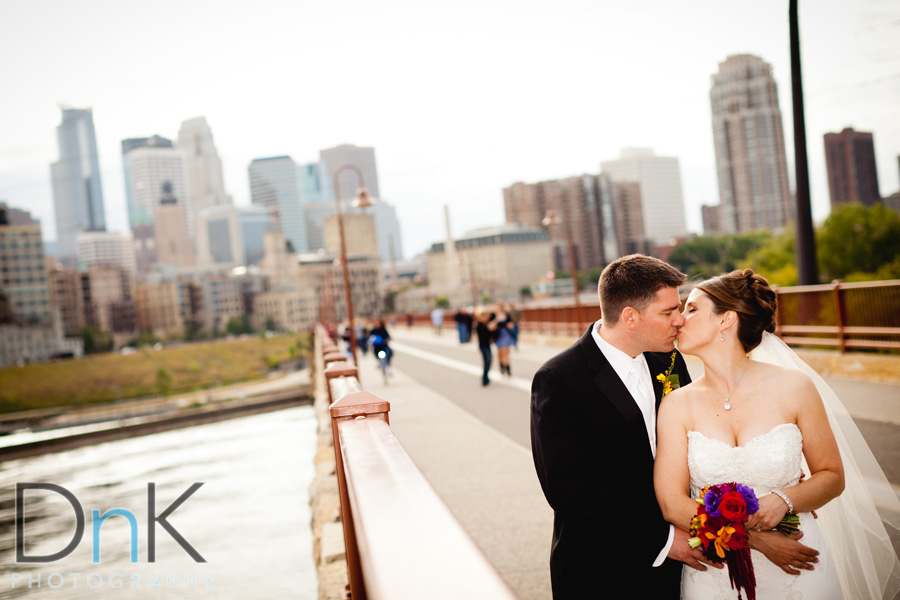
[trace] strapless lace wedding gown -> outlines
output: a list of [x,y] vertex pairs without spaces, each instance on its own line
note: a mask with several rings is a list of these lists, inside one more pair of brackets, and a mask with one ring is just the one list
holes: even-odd
[[[688,432],[688,462],[690,474],[691,496],[697,498],[702,487],[734,481],[752,487],[759,497],[779,489],[796,485],[801,477],[802,435],[795,423],[784,423],[751,440],[745,446],[733,447],[695,431]],[[757,600],[810,600],[837,599],[841,598],[836,574],[819,529],[811,513],[800,513],[800,529],[805,533],[801,543],[820,551],[819,560],[813,571],[803,571],[797,576],[787,574],[756,550],[751,550],[756,580]],[[728,600],[737,598],[737,592],[731,588],[727,570],[710,568],[703,573],[685,565],[682,580],[682,598],[689,600]]]

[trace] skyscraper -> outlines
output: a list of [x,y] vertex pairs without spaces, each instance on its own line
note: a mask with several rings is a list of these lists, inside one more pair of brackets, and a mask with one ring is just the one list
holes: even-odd
[[380,194],[374,147],[360,147],[349,144],[344,144],[332,148],[320,150],[320,159],[323,167],[324,183],[330,194],[330,198],[334,199],[333,180],[334,174],[343,164],[351,164],[357,167],[362,173],[363,181],[361,182],[356,174],[350,169],[345,169],[340,172],[338,181],[341,200],[348,203],[353,201],[358,187],[365,187],[369,195],[377,199],[381,198]]
[[273,214],[277,215],[276,224],[283,231],[286,241],[290,243],[295,252],[306,252],[308,248],[306,222],[300,199],[300,171],[297,164],[288,156],[272,157],[254,159],[248,167],[250,183],[251,203],[268,207]]
[[146,272],[158,259],[157,250],[156,213],[165,200],[167,204],[177,204],[182,210],[186,231],[189,237],[193,230],[194,214],[191,209],[186,167],[185,155],[182,149],[169,147],[148,145],[130,150],[125,157],[131,180],[131,195],[133,207],[131,225],[134,238],[138,272]]
[[82,231],[105,231],[106,225],[96,138],[91,109],[80,109],[62,108],[62,122],[57,128],[59,160],[51,165],[57,233],[57,247],[60,261],[71,266],[75,263],[77,252],[77,234]]
[[379,257],[382,263],[388,263],[393,259],[401,259],[403,255],[400,227],[395,208],[381,198],[379,186],[374,148],[345,144],[320,151],[321,179],[323,190],[323,200],[334,200],[333,182],[335,173],[345,164],[351,164],[358,168],[362,174],[362,182],[352,169],[341,169],[338,178],[338,182],[342,206],[342,210],[349,212],[354,210],[351,205],[356,195],[357,188],[364,187],[369,195],[378,201],[369,209],[364,209],[372,212],[375,217],[376,236],[379,250]]
[[783,132],[776,85],[770,65],[757,56],[746,54],[738,54],[729,57],[719,64],[719,71],[712,77],[711,98],[715,150],[720,197],[721,230],[726,233],[781,228],[793,217],[793,209],[788,184]]
[[[194,215],[203,208],[225,204],[232,204],[231,198],[225,193],[221,161],[214,144],[212,132],[204,117],[197,117],[183,122],[179,131],[177,146],[185,152],[186,166],[190,186],[189,193],[190,205],[185,210]],[[192,228],[189,232],[193,238],[194,232]]]
[[136,223],[136,211],[135,207],[130,162],[127,155],[133,150],[144,147],[149,147],[172,148],[172,141],[157,135],[146,138],[133,138],[125,139],[121,142],[123,162],[123,168],[126,196],[126,201],[129,219],[129,223],[133,228]]
[[[609,193],[607,178],[594,175],[583,175],[560,180],[546,181],[533,184],[517,183],[503,190],[507,222],[525,226],[543,228],[554,246],[554,269],[571,270],[567,230],[571,229],[578,269],[601,268],[618,255],[605,256],[610,248],[604,240],[607,233],[614,235],[613,223],[604,223],[604,191]],[[546,226],[541,222],[550,210],[560,219],[559,223]],[[607,203],[613,198],[606,198]]]
[[300,199],[306,221],[307,237],[307,247],[304,251],[315,252],[325,249],[324,219],[335,212],[335,205],[330,187],[326,183],[327,176],[320,161],[299,166],[300,192]]
[[872,206],[880,201],[873,137],[872,133],[855,131],[851,128],[845,128],[839,133],[825,133],[824,139],[829,188],[832,208],[842,204],[854,202]]
[[687,230],[678,157],[668,157],[656,156],[653,150],[648,148],[626,148],[621,151],[620,158],[600,162],[601,173],[607,174],[615,184],[632,182],[638,184],[640,200],[642,204],[643,234],[644,238],[658,245],[668,245],[674,239],[686,236]]

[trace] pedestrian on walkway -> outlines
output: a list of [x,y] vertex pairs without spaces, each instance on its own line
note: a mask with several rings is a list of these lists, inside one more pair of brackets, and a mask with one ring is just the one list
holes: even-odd
[[444,317],[443,310],[439,307],[435,307],[432,311],[430,316],[437,335],[441,335],[442,326]]
[[490,384],[489,373],[492,362],[492,354],[491,343],[493,342],[496,330],[495,315],[489,311],[487,307],[479,306],[475,312],[475,329],[483,362],[483,367],[482,386],[486,386]]
[[514,323],[509,315],[506,311],[502,303],[498,303],[496,308],[495,319],[495,344],[497,348],[498,358],[501,373],[504,373],[511,378],[510,351],[511,347],[516,343],[513,331]]
[[518,352],[518,342],[520,327],[520,322],[522,321],[523,315],[522,311],[516,307],[515,303],[509,302],[507,312],[509,315],[513,324],[511,330],[514,342],[513,346]]
[[454,320],[458,329],[459,340],[461,344],[467,343],[470,339],[472,326],[472,315],[468,313],[464,307],[460,307],[454,315]]

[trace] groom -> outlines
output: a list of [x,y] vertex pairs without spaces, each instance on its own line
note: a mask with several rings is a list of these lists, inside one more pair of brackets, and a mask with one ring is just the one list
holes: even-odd
[[644,597],[679,598],[682,562],[704,571],[701,551],[689,549],[687,533],[666,523],[657,504],[653,484],[653,470],[656,442],[656,414],[665,384],[656,378],[667,373],[677,375],[681,386],[691,382],[684,360],[673,345],[684,319],[680,312],[678,286],[684,283],[685,275],[665,262],[643,255],[630,255],[610,263],[600,275],[599,292],[603,322],[594,324],[575,344],[547,362],[536,374],[532,383],[531,434],[534,463],[544,492],[555,514],[550,564],[554,600],[594,598],[598,591],[632,587]]

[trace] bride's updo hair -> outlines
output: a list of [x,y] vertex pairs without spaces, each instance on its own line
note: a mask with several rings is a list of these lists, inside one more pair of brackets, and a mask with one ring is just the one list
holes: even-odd
[[736,312],[738,319],[738,338],[745,352],[749,352],[759,345],[764,331],[775,332],[776,294],[765,278],[749,269],[734,271],[725,275],[715,277],[700,284],[696,287],[706,293],[712,300],[715,314],[722,314],[730,310]]

